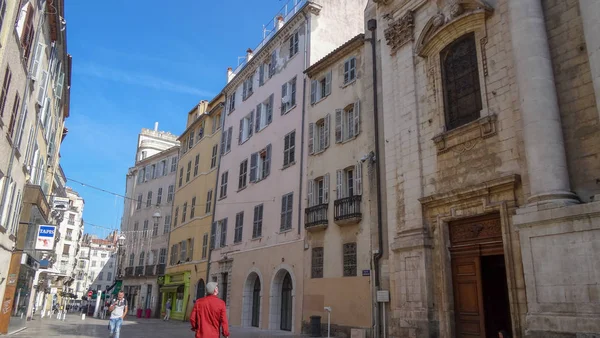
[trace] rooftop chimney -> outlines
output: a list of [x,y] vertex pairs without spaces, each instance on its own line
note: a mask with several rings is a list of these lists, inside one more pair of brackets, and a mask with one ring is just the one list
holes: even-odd
[[227,83],[229,83],[233,77],[234,73],[233,75],[232,68],[230,67],[228,67],[227,72]]
[[283,16],[279,15],[278,15],[276,19],[276,30],[278,30],[282,28],[284,24],[284,20]]
[[154,131],[158,131],[158,127],[159,123],[157,122],[155,122],[154,127]]
[[246,61],[249,62],[253,56],[253,52],[252,49],[248,48],[246,52]]

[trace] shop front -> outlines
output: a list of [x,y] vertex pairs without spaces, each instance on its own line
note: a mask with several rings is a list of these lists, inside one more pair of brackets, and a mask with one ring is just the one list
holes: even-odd
[[164,284],[160,289],[162,296],[162,301],[161,312],[163,315],[166,311],[166,306],[167,300],[171,299],[171,319],[180,320],[185,320],[189,319],[189,314],[187,310],[190,299],[190,278],[191,272],[188,271],[178,273],[168,274],[165,275]]

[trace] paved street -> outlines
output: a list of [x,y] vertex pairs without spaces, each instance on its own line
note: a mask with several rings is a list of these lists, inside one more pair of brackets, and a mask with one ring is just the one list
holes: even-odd
[[[91,318],[86,318],[83,322],[79,316],[73,314],[67,316],[66,321],[59,321],[55,319],[38,319],[29,322],[27,329],[10,336],[14,337],[40,338],[45,337],[61,337],[68,338],[83,337],[87,338],[98,337],[108,337],[108,320],[102,320]],[[169,337],[193,337],[193,332],[190,331],[189,323],[185,323],[172,321],[166,322],[156,319],[141,319],[133,318],[126,321],[121,330],[121,338],[145,338],[158,337],[162,338]],[[253,329],[241,328],[230,328],[232,338],[243,337],[283,337],[287,338],[298,337],[302,337],[283,332],[276,332]]]

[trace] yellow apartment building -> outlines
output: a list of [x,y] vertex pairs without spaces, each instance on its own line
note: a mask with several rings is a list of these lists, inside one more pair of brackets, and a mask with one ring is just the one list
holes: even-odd
[[219,144],[221,140],[222,113],[224,105],[224,95],[219,94],[211,101],[202,101],[188,113],[186,129],[179,138],[181,144],[179,166],[176,179],[172,226],[169,241],[170,248],[168,265],[161,289],[162,295],[162,312],[164,312],[167,300],[171,299],[172,308],[171,319],[184,320],[189,318],[194,300],[205,295],[205,286],[207,275],[207,264],[209,256],[209,242],[213,211],[215,203],[215,190],[217,170],[219,158]]

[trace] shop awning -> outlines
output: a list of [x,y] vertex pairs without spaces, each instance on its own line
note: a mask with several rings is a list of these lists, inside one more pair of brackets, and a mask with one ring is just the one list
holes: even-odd
[[174,284],[166,285],[160,288],[160,291],[163,292],[172,292],[177,291],[178,288],[182,286],[184,286],[183,282],[182,284]]

